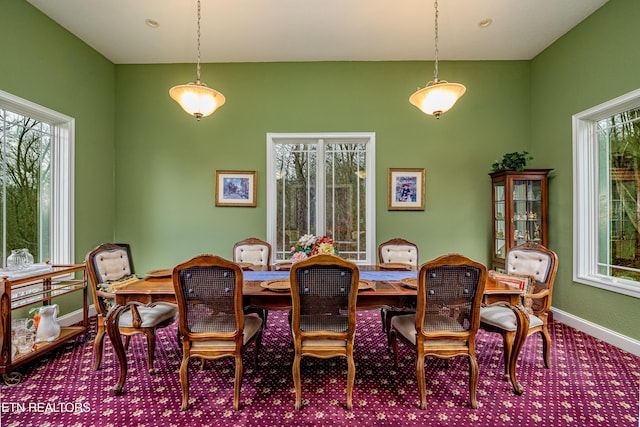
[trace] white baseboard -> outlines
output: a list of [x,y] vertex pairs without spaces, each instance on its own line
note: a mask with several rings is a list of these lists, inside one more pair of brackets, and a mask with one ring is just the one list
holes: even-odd
[[637,356],[640,356],[640,342],[632,338],[623,335],[619,333],[596,324],[558,309],[552,307],[553,317],[554,321],[558,321],[592,336]]
[[[59,324],[64,327],[68,326],[82,322],[83,318],[83,309],[79,309],[57,318]],[[96,315],[95,307],[92,305],[88,307],[88,316],[91,317]]]

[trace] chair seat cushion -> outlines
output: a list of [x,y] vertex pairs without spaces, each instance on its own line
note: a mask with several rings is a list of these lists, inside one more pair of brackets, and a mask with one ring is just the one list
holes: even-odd
[[[481,322],[507,331],[517,331],[516,316],[510,308],[502,306],[488,306],[486,307],[482,307],[480,313],[480,318]],[[530,328],[537,327],[543,325],[543,321],[533,314],[529,314]]]
[[[244,316],[243,344],[246,344],[260,331],[262,323],[262,319],[256,316]],[[230,348],[234,348],[235,343],[233,341],[217,340],[209,340],[205,341],[191,341],[191,350],[202,351],[208,348],[213,350],[217,349],[221,349],[226,347]]]
[[[391,321],[391,326],[395,331],[416,346],[417,340],[417,331],[415,327],[416,317],[415,313],[406,315],[395,316]],[[441,328],[438,330],[460,331],[462,330],[461,325],[454,319],[446,316],[434,315],[427,315],[427,322],[432,323],[436,322],[440,325],[447,325],[446,329]],[[425,347],[432,346],[441,346],[445,345],[449,346],[454,345],[459,345],[462,341],[456,340],[439,339],[441,340],[431,340],[425,341]],[[431,316],[433,322],[428,321]]]
[[[163,322],[176,316],[178,309],[176,305],[167,303],[158,303],[151,307],[137,306],[138,310],[140,314],[142,322],[140,327],[145,328],[154,327]],[[120,327],[133,327],[133,318],[131,309],[127,309],[120,315],[119,324]]]

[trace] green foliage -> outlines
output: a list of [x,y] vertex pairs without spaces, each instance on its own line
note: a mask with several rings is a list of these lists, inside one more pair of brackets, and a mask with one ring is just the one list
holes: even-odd
[[514,169],[519,172],[524,170],[528,162],[534,158],[526,151],[521,152],[516,152],[508,153],[504,154],[502,160],[494,162],[492,165],[492,171],[496,172],[497,171],[508,169]]

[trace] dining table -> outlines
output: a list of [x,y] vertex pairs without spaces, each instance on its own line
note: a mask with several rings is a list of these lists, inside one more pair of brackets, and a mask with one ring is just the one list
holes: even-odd
[[[176,303],[175,292],[170,269],[148,272],[147,275],[136,280],[128,280],[126,284],[112,289],[114,303],[107,316],[106,328],[119,362],[119,372],[117,384],[112,388],[115,395],[121,395],[126,379],[128,367],[125,350],[119,330],[119,316],[131,304],[142,304],[147,305],[159,302]],[[409,268],[389,269],[376,265],[359,265],[360,277],[362,281],[370,284],[358,292],[357,303],[357,310],[367,310],[381,308],[388,308],[396,310],[415,309],[417,293],[417,271],[415,267]],[[244,308],[257,308],[271,310],[287,310],[291,308],[291,292],[285,289],[270,288],[269,283],[289,279],[289,270],[275,264],[273,266],[254,266],[243,269],[243,302]],[[485,303],[507,303],[516,313],[518,326],[505,379],[510,381],[516,393],[521,394],[524,390],[517,381],[515,368],[518,356],[526,337],[528,322],[522,310],[515,308],[522,291],[488,277],[485,287],[484,295]]]

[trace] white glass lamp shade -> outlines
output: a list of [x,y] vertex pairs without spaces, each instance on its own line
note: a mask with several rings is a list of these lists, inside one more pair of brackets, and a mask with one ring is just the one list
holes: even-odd
[[418,90],[413,94],[409,98],[410,103],[417,107],[426,114],[433,115],[437,118],[443,113],[449,110],[465,92],[466,88],[463,84],[451,83],[441,80],[429,82],[426,87]]
[[224,104],[226,100],[224,95],[200,82],[195,82],[182,85],[174,86],[169,91],[170,96],[189,114],[194,116],[198,119],[211,115],[215,110]]

